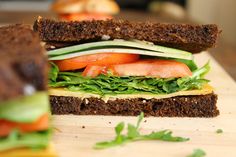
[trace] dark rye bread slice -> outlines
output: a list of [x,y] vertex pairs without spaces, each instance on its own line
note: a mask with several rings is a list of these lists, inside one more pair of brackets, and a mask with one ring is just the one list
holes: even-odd
[[47,63],[47,58],[45,54],[45,51],[41,45],[40,40],[37,33],[33,32],[29,26],[19,24],[15,25],[0,27],[0,101],[7,100],[19,96],[26,94],[34,89],[31,87],[33,87],[37,90],[41,91],[47,89],[47,70],[48,72]]
[[61,22],[42,18],[38,18],[34,24],[34,30],[39,32],[40,37],[43,41],[48,42],[64,42],[65,44],[69,42],[78,43],[82,43],[92,41],[97,41],[101,40],[102,36],[106,35],[110,36],[110,39],[125,39],[127,40],[132,39],[143,40],[155,43],[156,44],[170,47],[188,51],[194,53],[200,52],[209,48],[213,47],[216,43],[217,37],[220,31],[217,26],[213,24],[207,25],[200,25],[178,24],[173,24],[142,22],[132,22],[121,20],[94,21],[70,22]]
[[214,117],[219,115],[219,111],[216,106],[217,99],[217,95],[213,93],[207,95],[183,96],[178,96],[169,98],[159,99],[151,99],[149,100],[141,98],[123,99],[110,100],[106,102],[99,98],[92,98],[94,97],[83,99],[76,97],[51,96],[50,97],[51,108],[53,114],[65,114],[88,115],[114,115],[131,116],[135,116],[139,115],[142,110],[145,114],[145,116],[175,117]]

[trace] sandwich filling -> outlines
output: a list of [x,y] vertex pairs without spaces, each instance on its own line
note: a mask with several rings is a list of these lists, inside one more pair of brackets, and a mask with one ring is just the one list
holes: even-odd
[[157,45],[145,41],[129,40],[112,40],[93,42],[77,45],[61,48],[54,50],[48,51],[48,55],[51,62],[50,80],[49,84],[51,88],[50,93],[52,95],[63,96],[62,88],[69,93],[77,92],[77,96],[80,97],[87,95],[95,95],[100,97],[113,98],[122,96],[128,98],[133,96],[144,97],[155,97],[160,96],[160,98],[167,96],[168,97],[182,95],[189,95],[208,94],[212,92],[212,88],[207,88],[209,80],[204,78],[205,74],[210,70],[209,62],[200,68],[196,65],[193,59],[193,55],[189,52],[185,51]]
[[0,151],[4,151],[6,150],[25,147],[34,149],[45,148],[48,146],[50,136],[49,121],[50,112],[49,103],[48,97],[46,92],[37,92],[32,95],[24,96],[12,100],[8,100],[0,103]]

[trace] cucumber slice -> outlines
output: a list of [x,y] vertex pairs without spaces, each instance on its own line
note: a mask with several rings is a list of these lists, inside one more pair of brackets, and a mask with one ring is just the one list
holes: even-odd
[[61,60],[68,59],[72,58],[86,55],[102,53],[106,52],[113,53],[123,53],[136,54],[143,55],[154,56],[161,57],[172,58],[176,58],[188,60],[192,60],[192,55],[186,54],[188,55],[184,54],[167,53],[153,52],[155,51],[142,50],[136,49],[118,48],[105,48],[103,49],[96,49],[84,51],[71,53],[70,54],[66,54],[58,56],[50,57],[49,60]]
[[[100,53],[109,52],[118,53],[122,53],[121,50],[125,53],[133,53],[137,54],[154,56],[167,57],[172,57],[183,59],[192,60],[192,54],[186,51],[175,49],[157,45],[151,44],[147,42],[140,41],[134,40],[136,41],[128,41],[122,40],[118,40],[106,41],[102,41],[83,44],[62,48],[50,51],[48,51],[48,55],[50,60],[57,60],[66,59],[70,58],[84,55]],[[58,58],[53,58],[57,56],[62,56]],[[70,54],[77,54],[75,55],[68,55]],[[128,52],[124,51],[127,50]]]
[[26,96],[18,98],[4,102],[0,103],[0,119],[3,119],[8,120],[14,122],[30,123],[34,122],[40,117],[44,114],[50,112],[48,96],[46,92],[38,92],[33,95],[29,96]]

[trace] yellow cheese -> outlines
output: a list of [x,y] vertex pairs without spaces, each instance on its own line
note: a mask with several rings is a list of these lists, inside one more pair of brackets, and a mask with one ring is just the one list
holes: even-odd
[[213,88],[209,85],[207,83],[202,89],[198,90],[181,91],[169,94],[163,94],[159,95],[155,94],[127,94],[109,95],[101,96],[101,95],[89,93],[78,91],[70,91],[66,89],[62,88],[53,88],[49,89],[49,94],[53,96],[63,96],[74,97],[78,97],[82,99],[87,98],[94,97],[103,99],[105,101],[119,99],[127,99],[136,98],[153,99],[151,98],[159,99],[168,98],[178,96],[197,95],[204,95],[209,94],[213,92]]
[[0,152],[0,157],[57,157],[56,153],[55,152],[53,147],[51,146],[50,145],[47,149],[43,150],[39,150],[37,149],[35,150],[27,148],[23,148],[10,150],[2,152]]

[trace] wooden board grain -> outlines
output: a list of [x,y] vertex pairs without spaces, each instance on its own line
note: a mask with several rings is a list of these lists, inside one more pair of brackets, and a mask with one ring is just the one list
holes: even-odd
[[[53,122],[56,129],[53,140],[56,148],[60,156],[65,157],[122,157],[151,157],[155,156],[164,157],[185,157],[192,153],[193,149],[201,148],[207,153],[207,157],[236,157],[236,84],[233,80],[208,53],[204,52],[195,56],[199,65],[202,65],[210,59],[212,69],[207,78],[211,80],[211,85],[215,86],[215,92],[219,95],[218,105],[217,105],[220,111],[220,116],[213,118],[159,118],[153,117],[145,118],[146,122],[141,124],[141,133],[147,133],[164,129],[171,129],[175,135],[191,138],[189,142],[176,143],[157,141],[146,141],[131,143],[125,145],[104,150],[94,150],[93,147],[96,142],[113,139],[115,135],[114,130],[114,126],[121,121],[135,124],[137,119],[136,117],[106,116],[75,116],[71,115],[65,116],[53,116]],[[215,133],[217,129],[223,129],[223,133],[219,134]]]

